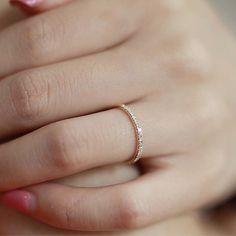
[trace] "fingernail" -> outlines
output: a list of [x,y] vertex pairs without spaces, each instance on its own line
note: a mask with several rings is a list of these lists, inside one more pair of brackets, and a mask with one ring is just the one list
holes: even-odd
[[35,7],[39,5],[43,0],[10,0],[11,5],[12,4],[23,5],[29,7]]
[[14,191],[6,192],[0,196],[0,202],[7,206],[7,207],[15,209],[24,213],[28,213],[29,214],[33,212],[36,206],[36,197],[31,193],[26,191],[20,190],[16,190]]

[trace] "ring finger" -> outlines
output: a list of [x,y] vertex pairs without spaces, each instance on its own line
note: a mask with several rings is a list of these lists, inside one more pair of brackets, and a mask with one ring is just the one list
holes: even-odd
[[[136,149],[136,141],[134,129],[127,115],[121,109],[110,110],[80,117],[58,122],[44,127],[29,134],[7,143],[0,146],[0,151],[1,155],[0,162],[1,169],[0,174],[0,181],[1,191],[5,191],[41,182],[66,176],[96,167],[127,161],[133,156]],[[143,157],[152,157],[156,155],[156,149],[161,154],[167,152],[168,145],[163,145],[161,140],[168,140],[164,135],[170,135],[162,130],[168,130],[162,125],[169,125],[166,123],[156,123],[150,120],[150,111],[153,104],[138,102],[131,105],[137,116],[141,121],[144,132],[145,148],[143,153]],[[156,134],[164,134],[158,143],[158,138]],[[149,121],[153,124],[150,128]]]

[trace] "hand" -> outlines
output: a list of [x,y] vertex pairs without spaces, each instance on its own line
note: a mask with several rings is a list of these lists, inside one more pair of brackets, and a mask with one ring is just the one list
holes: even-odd
[[[129,103],[143,127],[145,146],[143,160],[139,162],[144,174],[136,180],[124,184],[99,188],[73,188],[51,183],[41,184],[4,194],[1,199],[10,206],[18,209],[31,216],[55,227],[75,230],[102,231],[142,227],[182,212],[211,204],[226,197],[234,191],[236,181],[234,140],[236,135],[235,118],[235,64],[236,46],[234,41],[204,4],[199,1],[182,4],[157,0],[135,2],[135,9],[132,1],[121,1],[76,1],[62,8],[40,15],[6,30],[0,40],[0,45],[4,45],[3,52],[3,74],[14,74],[1,81],[0,90],[2,97],[0,108],[4,112],[1,121],[4,137],[31,131],[44,125],[41,129],[2,145],[0,151],[3,157],[0,161],[1,170],[0,174],[1,188],[4,191],[61,177],[96,167],[126,161],[132,156],[135,146],[133,128],[126,115],[114,107],[122,103]],[[9,56],[14,51],[17,58],[24,52],[23,60],[14,60]],[[18,38],[14,32],[24,32],[26,36]],[[6,107],[12,104],[12,110]],[[208,32],[211,25],[212,32]],[[17,37],[17,44],[13,42]]]

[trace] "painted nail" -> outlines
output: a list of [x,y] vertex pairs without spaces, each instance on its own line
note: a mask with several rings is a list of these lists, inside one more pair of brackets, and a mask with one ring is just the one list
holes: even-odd
[[36,206],[36,198],[32,193],[22,190],[14,190],[16,191],[12,191],[1,194],[0,198],[0,202],[7,206],[7,207],[15,209],[24,213],[30,214],[31,213],[35,210]]
[[10,2],[11,4],[22,5],[29,7],[35,7],[39,5],[43,0],[10,0]]

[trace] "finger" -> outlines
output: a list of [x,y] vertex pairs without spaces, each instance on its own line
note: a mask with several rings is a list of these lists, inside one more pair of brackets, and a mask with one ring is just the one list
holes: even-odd
[[79,59],[35,69],[25,71],[14,75],[0,81],[0,92],[1,96],[0,105],[0,129],[1,131],[0,138],[4,138],[13,136],[23,132],[27,132],[47,124],[72,117],[84,115],[111,108],[125,102],[127,103],[141,98],[154,89],[154,82],[152,78],[152,70],[147,71],[148,63],[138,70],[134,70],[137,66],[139,62],[139,57],[131,61],[127,58],[135,57],[133,52],[124,47],[117,49]]
[[129,38],[138,28],[143,14],[137,11],[129,1],[108,1],[104,0],[96,1],[89,0],[87,1],[75,1],[60,8],[47,12],[25,20],[0,32],[1,70],[0,77],[25,69],[41,65],[52,63],[70,58],[78,57],[101,51],[119,44]]
[[56,123],[43,128],[39,130],[8,143],[3,144],[0,148],[1,157],[0,160],[0,190],[4,191],[29,185],[74,174],[88,169],[111,164],[128,161],[134,154],[136,147],[135,133],[127,115],[117,108],[112,110]]
[[36,13],[46,11],[57,7],[70,2],[73,0],[10,0],[10,3],[19,7],[23,10],[30,13]]
[[[160,170],[159,173],[147,174],[136,180],[125,184],[103,188],[73,188],[62,186],[55,184],[43,184],[27,188],[26,190],[20,190],[7,193],[0,198],[9,206],[13,207],[41,221],[58,228],[86,231],[102,231],[134,229],[149,225],[173,216],[177,214],[196,207],[203,204],[203,200],[202,192],[206,186],[203,184],[198,184],[190,172],[182,173],[179,171],[166,171]],[[189,193],[190,188],[196,189],[186,202],[186,197]],[[181,191],[178,190],[181,185]]]
[[[119,109],[113,109],[111,110],[58,122],[44,127],[29,134],[7,143],[0,145],[0,151],[1,155],[0,162],[0,191],[5,191],[66,176],[96,167],[101,166],[128,161],[133,156],[136,149],[136,140],[133,126],[128,117],[124,112]],[[147,101],[141,101],[131,104],[132,109],[143,129],[144,150],[143,154],[143,158],[149,158],[159,156],[175,155],[184,152],[187,147],[193,146],[192,142],[189,138],[188,132],[192,133],[196,126],[194,122],[188,120],[189,115],[181,111],[178,115],[174,112],[164,113],[164,104],[157,104],[155,99],[153,102]],[[198,135],[196,131],[194,135]],[[163,110],[158,108],[160,106]]]
[[[57,180],[57,184],[58,183],[69,186],[80,187],[98,187],[112,185],[126,182],[136,178],[139,174],[138,169],[133,165],[127,165],[123,164],[125,165],[112,166],[95,169],[71,176],[70,177]],[[27,216],[22,214],[16,210],[8,208],[0,204],[0,235],[58,235],[82,235],[88,235],[77,231],[63,231],[53,227],[51,227]],[[104,234],[101,235],[105,236]]]
[[72,231],[61,230],[54,227],[49,226],[29,217],[25,215],[25,216],[13,209],[0,205],[0,218],[1,216],[0,225],[0,235],[29,235],[33,236],[34,235],[75,235],[79,236],[77,231],[72,232]]

